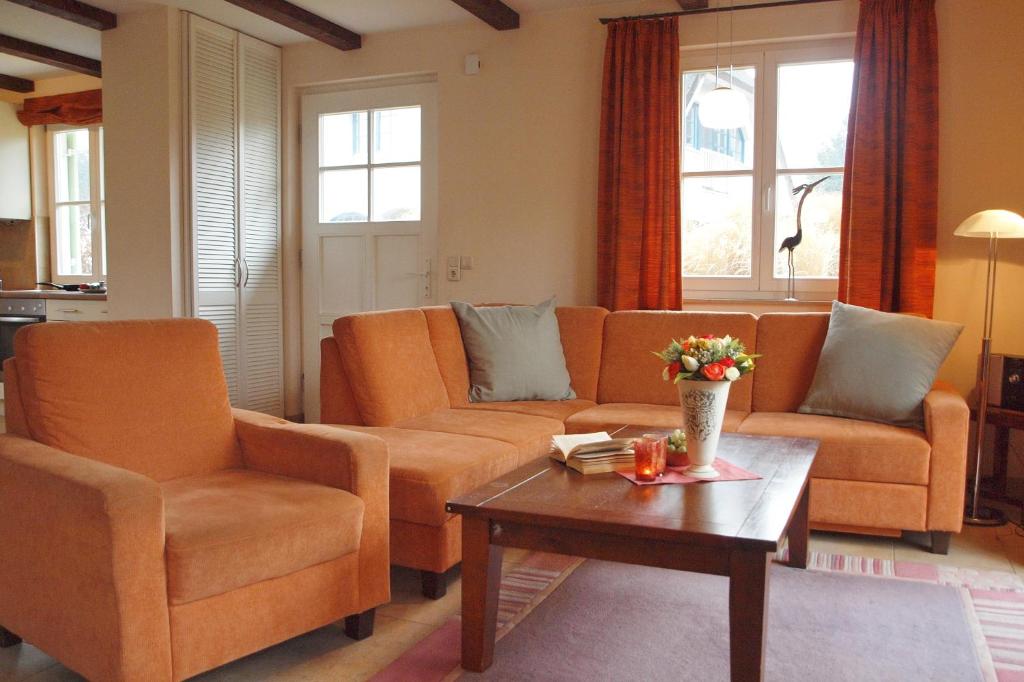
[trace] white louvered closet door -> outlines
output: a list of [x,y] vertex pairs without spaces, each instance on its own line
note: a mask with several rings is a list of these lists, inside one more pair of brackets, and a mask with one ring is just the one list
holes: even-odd
[[278,48],[242,35],[239,44],[240,84],[239,95],[241,159],[240,174],[241,227],[239,240],[242,263],[241,301],[243,327],[243,369],[244,404],[249,409],[279,415],[283,414],[283,368],[279,209],[279,88],[280,54]]
[[282,416],[283,412],[283,341],[281,300],[279,151],[280,49],[204,19],[189,15],[189,76],[191,163],[191,204],[195,316],[212,321],[218,328],[222,358],[232,405]]
[[232,405],[241,405],[241,314],[238,292],[240,276],[237,229],[238,128],[237,99],[237,32],[194,16],[189,16],[189,112],[191,159],[191,211],[194,279],[194,314],[210,321],[218,328],[221,355]]

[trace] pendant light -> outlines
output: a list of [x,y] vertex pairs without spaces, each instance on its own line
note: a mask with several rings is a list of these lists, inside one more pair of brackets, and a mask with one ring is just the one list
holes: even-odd
[[749,121],[749,107],[746,97],[734,88],[734,69],[732,61],[733,27],[733,0],[730,0],[729,21],[729,85],[725,84],[720,77],[719,42],[719,28],[721,11],[716,12],[716,50],[715,88],[700,97],[698,115],[700,122],[704,127],[714,129],[732,129],[744,126]]

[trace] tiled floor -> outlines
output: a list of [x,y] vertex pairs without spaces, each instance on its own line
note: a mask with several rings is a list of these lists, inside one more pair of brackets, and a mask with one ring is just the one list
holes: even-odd
[[[410,570],[394,569],[392,573],[393,601],[378,610],[375,635],[361,642],[355,642],[345,637],[340,626],[329,626],[218,669],[195,679],[237,682],[258,680],[317,681],[322,680],[334,682],[363,680],[370,677],[459,609],[461,595],[458,575],[450,582],[447,596],[439,601],[429,601],[420,596],[418,574]],[[817,532],[812,534],[811,549],[815,551],[848,554],[903,561],[934,562],[969,568],[1012,571],[1024,576],[1024,532],[1009,525],[998,528],[965,527],[963,533],[954,537],[949,556],[932,555],[923,547],[927,538],[890,539]],[[27,681],[38,682],[82,679],[34,647],[23,644],[0,651],[0,682]],[[527,553],[517,550],[507,550],[505,557],[505,568],[517,565]]]

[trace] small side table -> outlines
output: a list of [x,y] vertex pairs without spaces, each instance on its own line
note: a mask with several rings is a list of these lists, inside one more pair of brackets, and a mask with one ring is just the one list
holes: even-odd
[[[1011,430],[1024,430],[1024,411],[989,406],[987,413],[987,423],[995,428],[995,436],[993,456],[993,476],[982,481],[982,496],[1018,505],[1024,503],[1024,479],[1007,477]],[[972,409],[972,419],[976,412]]]

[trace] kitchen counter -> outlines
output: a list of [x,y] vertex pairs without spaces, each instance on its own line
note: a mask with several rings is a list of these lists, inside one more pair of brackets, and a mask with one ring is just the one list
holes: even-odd
[[9,298],[41,299],[80,300],[96,300],[103,301],[107,300],[107,293],[94,293],[68,292],[57,290],[51,290],[31,289],[29,290],[0,290],[0,299]]

